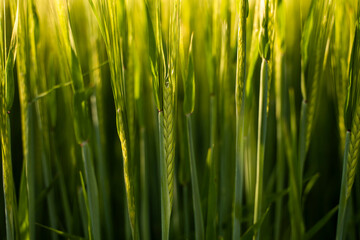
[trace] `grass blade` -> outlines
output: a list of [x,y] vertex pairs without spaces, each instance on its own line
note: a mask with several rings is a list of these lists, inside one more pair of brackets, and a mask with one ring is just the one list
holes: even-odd
[[322,218],[305,234],[304,239],[309,240],[307,239],[312,239],[315,234],[327,223],[336,212],[338,210],[338,206],[337,206],[332,209]]
[[77,240],[85,240],[85,238],[84,238],[70,234],[63,231],[58,230],[54,228],[43,225],[39,223],[37,223],[35,224],[54,233],[58,234],[58,235],[68,239]]

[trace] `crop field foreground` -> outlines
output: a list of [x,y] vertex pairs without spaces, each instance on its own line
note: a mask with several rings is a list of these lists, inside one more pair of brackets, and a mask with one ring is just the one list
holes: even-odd
[[0,209],[0,240],[111,240],[115,239],[138,240],[305,240],[318,239],[351,240],[360,239],[360,93],[360,0],[0,0]]

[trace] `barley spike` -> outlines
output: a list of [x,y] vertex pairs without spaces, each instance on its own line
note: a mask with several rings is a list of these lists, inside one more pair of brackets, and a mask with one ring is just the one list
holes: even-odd
[[170,81],[168,85],[164,87],[164,130],[163,132],[165,152],[165,158],[167,166],[167,178],[169,195],[170,203],[170,210],[172,205],[174,185],[174,169],[175,147],[175,136],[174,125],[175,127],[174,120],[174,102],[173,85]]

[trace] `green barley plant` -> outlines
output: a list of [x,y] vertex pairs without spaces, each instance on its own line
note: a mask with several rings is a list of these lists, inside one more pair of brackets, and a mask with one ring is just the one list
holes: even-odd
[[359,4],[357,0],[286,0],[55,0],[2,0],[0,6],[1,65],[0,92],[0,149],[2,187],[0,193],[0,239],[180,239],[359,239],[360,196],[358,157],[358,125],[359,31]]
[[101,65],[101,53],[103,49],[100,46],[101,35],[96,24],[96,19],[91,18],[91,12],[89,8],[88,15],[90,30],[88,35],[89,46],[94,49],[90,55],[89,63],[90,69],[95,69],[90,73],[91,85],[96,86],[90,98],[92,122],[93,122],[94,136],[96,142],[95,146],[96,158],[98,161],[97,165],[99,180],[99,194],[105,220],[106,234],[107,239],[113,239],[111,219],[111,209],[109,193],[108,167],[105,160],[105,149],[102,144],[105,140],[104,133],[104,125],[103,116],[104,114],[102,106],[104,103],[104,94],[102,93],[103,85],[101,81],[101,73],[100,69],[96,69]]
[[32,1],[26,1],[18,5],[19,11],[18,48],[17,55],[20,60],[17,62],[19,94],[21,110],[21,124],[23,141],[24,169],[25,167],[24,175],[22,177],[24,181],[26,190],[24,191],[20,191],[20,198],[23,198],[24,200],[19,201],[19,209],[22,209],[19,212],[19,221],[23,223],[27,223],[25,228],[21,226],[20,229],[20,236],[35,239],[35,221],[36,217],[35,206],[35,192],[36,188],[35,183],[35,157],[34,140],[35,136],[34,129],[34,107],[31,103],[31,100],[34,94],[33,91],[33,87],[37,76],[36,69],[37,65],[36,60],[36,42],[35,33],[39,30],[35,9]]
[[[276,118],[277,144],[278,142],[277,148],[278,158],[277,156],[276,173],[277,176],[276,181],[276,191],[279,192],[284,188],[285,172],[284,174],[285,164],[285,142],[282,132],[287,121],[284,109],[286,104],[285,97],[287,92],[284,83],[285,83],[284,78],[285,63],[284,62],[284,43],[285,39],[284,32],[284,21],[285,17],[284,8],[284,4],[279,4],[277,7],[277,16],[274,17],[279,20],[277,20],[275,25],[274,30],[276,34],[274,41],[274,70],[275,74],[274,76],[276,111],[275,109]],[[282,207],[283,201],[282,197],[276,201],[275,212],[275,220],[274,239],[279,239],[281,230],[281,221],[283,213]]]
[[244,152],[242,141],[243,137],[244,125],[244,111],[243,104],[244,94],[246,74],[245,75],[246,61],[246,20],[248,13],[248,9],[249,5],[248,1],[244,0],[245,1],[238,1],[239,14],[239,19],[237,51],[236,86],[235,85],[236,105],[236,148],[235,187],[234,216],[233,235],[233,239],[239,239],[241,231],[241,208],[243,192],[243,185],[244,163],[243,157],[244,157],[243,150]]
[[[260,78],[259,108],[258,121],[257,155],[256,168],[256,178],[255,195],[254,218],[254,224],[258,223],[262,215],[263,187],[264,162],[265,152],[265,141],[267,132],[268,104],[268,90],[269,66],[268,62],[270,58],[271,54],[271,46],[270,48],[271,41],[270,39],[272,34],[268,30],[270,19],[269,21],[270,11],[270,1],[265,0],[262,5],[261,12],[262,10],[261,25],[259,36],[259,53],[262,59]],[[254,234],[254,239],[259,239],[260,229]]]
[[[334,2],[330,1],[322,3],[313,1],[310,7],[310,13],[304,26],[302,42],[302,51],[303,57],[302,62],[301,85],[303,100],[301,108],[301,117],[299,139],[299,177],[302,178],[303,170],[307,153],[309,148],[312,130],[314,122],[316,109],[317,109],[317,98],[320,96],[319,91],[319,83],[323,76],[323,72],[326,64],[327,64],[328,46],[333,28],[334,22],[333,14]],[[311,38],[316,38],[318,42],[314,41],[310,42]],[[300,179],[300,190],[303,182]],[[327,21],[319,21],[323,18],[327,19]],[[316,57],[312,56],[316,52]],[[320,59],[318,58],[324,56]]]
[[[341,139],[341,148],[343,152],[345,144],[345,138],[346,132],[344,118],[344,110],[346,98],[347,82],[343,79],[347,79],[348,71],[349,58],[351,49],[342,47],[343,45],[348,45],[352,38],[353,38],[354,28],[355,27],[353,19],[355,16],[354,12],[348,13],[347,9],[351,7],[351,1],[347,4],[343,5],[336,3],[338,7],[339,6],[335,12],[335,20],[334,37],[333,52],[331,60],[332,67],[334,70],[334,93],[337,99],[337,114],[339,125],[339,132]],[[344,17],[349,24],[342,24]],[[344,31],[343,30],[345,26],[348,30]],[[343,34],[339,34],[340,29]]]
[[208,200],[206,226],[206,239],[214,239],[218,231],[217,227],[218,221],[217,217],[219,213],[217,206],[219,200],[217,196],[219,192],[219,184],[217,180],[219,179],[219,158],[218,147],[219,145],[217,141],[218,132],[216,131],[217,127],[218,116],[217,99],[219,99],[219,92],[217,91],[218,81],[219,58],[218,47],[218,39],[222,36],[217,36],[219,23],[220,23],[217,5],[220,1],[214,1],[212,7],[210,3],[206,11],[206,22],[207,30],[205,34],[209,37],[205,47],[206,65],[206,76],[208,80],[209,90],[209,96],[208,103],[210,107],[209,114],[210,121],[209,124],[209,128],[210,136],[207,162],[209,166],[209,179]]
[[59,0],[56,4],[56,10],[58,21],[58,25],[59,45],[64,48],[64,53],[63,60],[66,62],[63,64],[68,66],[68,75],[71,80],[74,94],[73,100],[74,122],[74,129],[77,143],[81,146],[82,157],[84,165],[87,190],[87,194],[90,216],[89,215],[91,232],[89,234],[95,239],[100,239],[101,233],[100,233],[99,210],[99,197],[96,177],[92,160],[92,151],[88,142],[89,138],[88,132],[90,127],[90,121],[88,117],[88,107],[87,100],[89,97],[89,90],[85,88],[80,64],[75,43],[73,37],[71,21],[69,14],[69,9],[68,2]]
[[196,165],[196,160],[194,150],[192,123],[192,118],[191,116],[194,110],[195,104],[195,84],[194,67],[192,47],[193,35],[192,36],[189,44],[188,59],[184,61],[185,63],[185,69],[183,74],[184,86],[184,103],[183,107],[186,118],[189,156],[191,181],[193,198],[194,219],[195,223],[195,239],[204,239],[205,237],[202,208],[201,203],[198,181],[198,177]]
[[[11,41],[8,50],[6,38],[6,2],[4,1],[2,5],[1,17],[1,21],[4,25],[1,32],[1,41],[0,39],[1,47],[1,78],[0,89],[1,103],[0,114],[1,142],[2,170],[5,208],[7,240],[14,240],[19,230],[17,215],[17,205],[13,174],[11,150],[11,132],[9,114],[14,101],[15,85],[13,70],[16,58],[17,44],[17,36],[19,17],[19,7],[16,8],[16,16],[11,18],[14,20],[12,31]],[[11,14],[15,14],[15,3],[11,3]],[[17,5],[20,3],[17,0]]]
[[[125,67],[127,63],[124,61],[126,56],[124,52],[127,47],[126,31],[125,30],[127,22],[126,15],[126,6],[124,1],[119,2],[111,1],[89,1],[92,8],[98,21],[99,27],[105,43],[108,56],[111,73],[111,81],[115,105],[116,111],[116,121],[117,129],[121,144],[123,158],[125,183],[127,198],[127,203],[133,240],[139,238],[138,214],[136,199],[137,184],[135,164],[131,154],[131,143],[127,114],[126,96],[125,85],[126,80]],[[120,29],[124,30],[121,32],[116,32]]]
[[[162,239],[169,239],[169,234],[171,214],[173,205],[174,186],[175,144],[175,128],[176,124],[175,117],[176,110],[177,80],[177,71],[179,51],[180,11],[180,1],[169,1],[168,6],[163,7],[168,11],[168,31],[163,35],[162,28],[161,11],[162,6],[159,0],[156,0],[154,6],[150,6],[149,2],[146,3],[148,12],[149,40],[150,61],[153,78],[153,91],[158,112],[158,118],[160,162],[161,201],[162,205],[161,213],[162,229]],[[151,18],[150,7],[155,8],[155,19]]]
[[345,126],[347,130],[346,135],[345,142],[343,166],[342,178],[340,196],[337,230],[336,239],[344,239],[345,237],[346,210],[356,174],[359,146],[359,128],[358,130],[359,122],[359,110],[358,95],[359,75],[358,66],[360,62],[359,56],[360,46],[359,36],[360,32],[359,22],[360,20],[358,12],[358,21],[355,29],[355,33],[351,55],[351,58],[349,68],[349,77],[348,90],[345,108]]
[[244,118],[244,128],[246,132],[244,132],[244,154],[249,157],[244,157],[244,175],[245,179],[244,183],[246,203],[250,205],[254,203],[255,190],[256,162],[256,128],[255,124],[257,116],[253,106],[256,104],[255,81],[254,76],[256,69],[256,64],[259,58],[258,49],[258,31],[254,31],[259,28],[260,24],[260,13],[259,9],[260,5],[260,1],[254,1],[253,4],[253,18],[251,23],[251,17],[249,19],[253,30],[252,33],[247,35],[248,41],[252,43],[248,52],[248,61],[246,85],[245,91],[244,110],[244,115],[248,116]]

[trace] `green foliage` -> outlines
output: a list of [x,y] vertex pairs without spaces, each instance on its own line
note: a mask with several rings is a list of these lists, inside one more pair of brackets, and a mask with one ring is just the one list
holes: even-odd
[[359,0],[323,0],[286,1],[266,0],[29,0],[2,0],[0,6],[0,137],[2,172],[0,238],[9,240],[24,239],[187,239],[333,239],[357,239],[359,232],[360,189],[358,179],[360,103],[359,99],[360,53]]

